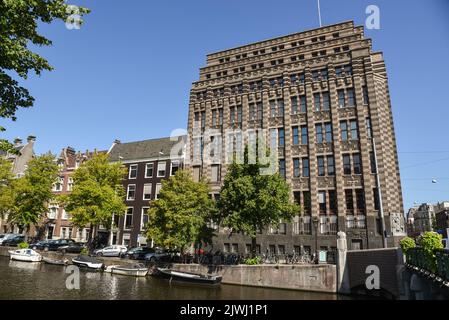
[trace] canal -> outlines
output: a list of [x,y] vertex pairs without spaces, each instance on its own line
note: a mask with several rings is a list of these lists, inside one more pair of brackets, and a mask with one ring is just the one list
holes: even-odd
[[65,267],[49,265],[42,263],[31,263],[11,261],[6,257],[0,257],[0,299],[4,300],[13,299],[20,299],[73,300],[77,299],[88,300],[180,300],[237,300],[241,299],[252,300],[325,300],[348,299],[332,294],[248,287],[227,285],[223,284],[215,288],[210,288],[181,284],[170,284],[165,280],[152,277],[136,278],[82,270],[80,276],[80,290],[67,290],[66,285],[66,280],[69,275],[65,273]]

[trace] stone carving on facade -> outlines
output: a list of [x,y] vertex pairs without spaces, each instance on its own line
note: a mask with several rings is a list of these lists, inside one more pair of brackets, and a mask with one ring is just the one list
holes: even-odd
[[350,175],[348,176],[344,176],[344,186],[347,187],[361,187],[362,185],[362,180],[361,176],[355,175]]
[[355,151],[359,150],[359,145],[357,140],[347,140],[349,141],[345,141],[341,142],[341,150],[344,151]]
[[405,226],[405,217],[400,213],[391,213],[390,215],[391,229],[394,237],[395,236],[404,236],[406,235]]
[[333,143],[329,142],[323,142],[325,143],[317,144],[317,145],[316,149],[318,154],[325,153],[332,153]]
[[314,120],[317,121],[329,121],[330,119],[330,112],[328,111],[319,111],[314,113]]
[[318,188],[333,188],[335,185],[335,179],[330,177],[318,177],[317,181],[318,183]]

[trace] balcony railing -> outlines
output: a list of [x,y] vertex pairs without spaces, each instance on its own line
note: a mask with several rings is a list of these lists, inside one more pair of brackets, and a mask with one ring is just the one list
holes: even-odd
[[406,257],[406,264],[410,267],[433,278],[435,281],[444,283],[449,285],[449,250],[445,249],[439,250],[435,250],[434,255],[427,253],[421,248],[412,248],[407,250]]

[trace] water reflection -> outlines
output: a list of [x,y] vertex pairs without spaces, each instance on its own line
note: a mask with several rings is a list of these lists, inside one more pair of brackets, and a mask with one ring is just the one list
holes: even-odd
[[259,300],[295,300],[314,299],[327,300],[337,299],[337,295],[305,292],[249,287],[226,285],[215,287],[205,287],[188,284],[170,283],[166,280],[152,277],[142,278],[136,278],[85,270],[80,271],[80,290],[67,290],[65,283],[68,276],[65,272],[66,267],[50,265],[39,263],[31,263],[12,261],[0,256],[0,299],[48,299],[52,300],[63,299],[83,299],[90,300],[95,299],[108,300],[112,299],[131,300],[139,299],[146,300],[166,300],[217,299],[236,300],[240,299]]

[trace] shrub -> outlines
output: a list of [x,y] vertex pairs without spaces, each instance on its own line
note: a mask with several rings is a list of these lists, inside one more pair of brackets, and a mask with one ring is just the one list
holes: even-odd
[[246,265],[257,265],[261,263],[261,258],[257,256],[257,257],[252,258],[248,258],[244,261]]
[[20,243],[18,245],[19,249],[27,249],[29,248],[29,244],[25,242]]
[[426,258],[430,260],[432,271],[435,272],[436,268],[436,261],[435,250],[439,249],[443,249],[442,237],[443,236],[435,232],[427,232],[425,233],[419,237],[418,242],[419,246],[423,249],[426,255]]
[[416,243],[415,242],[412,238],[408,237],[405,237],[400,241],[400,245],[404,254],[407,254],[407,251],[412,248],[414,248],[416,247]]
[[87,248],[82,248],[81,253],[80,251],[80,255],[88,255],[89,253]]

